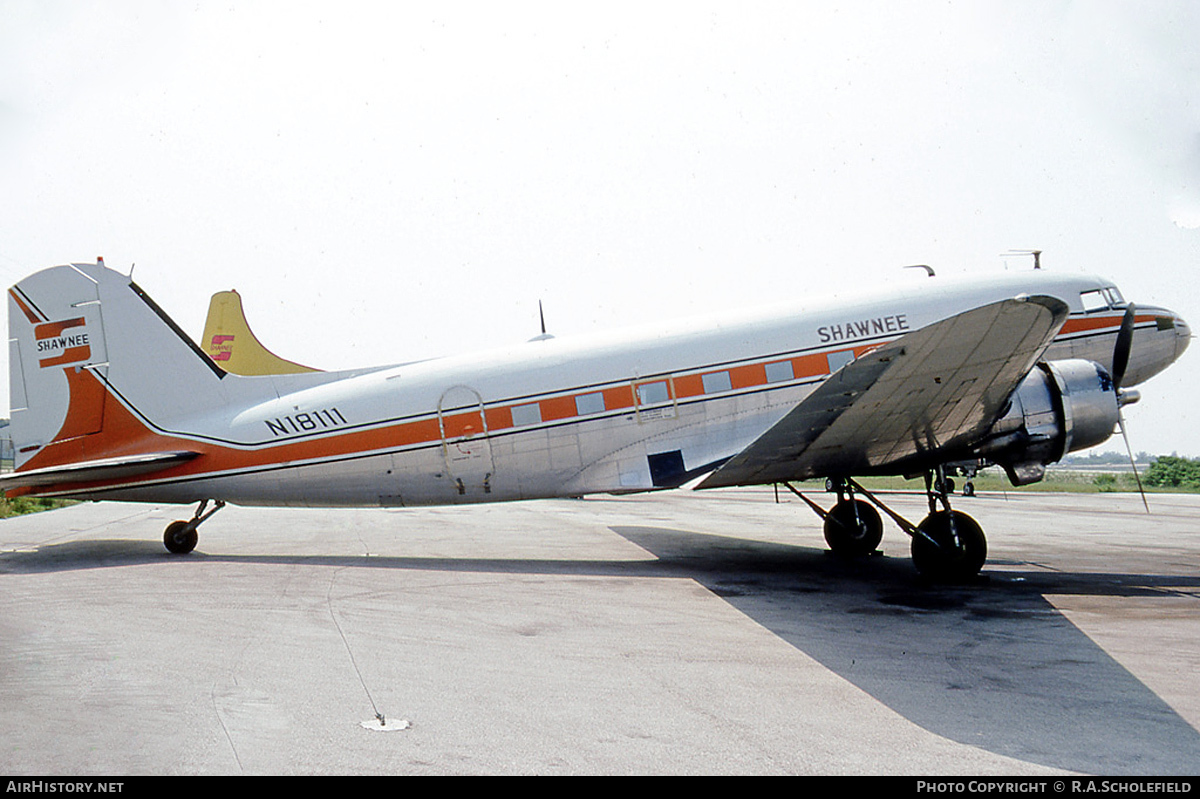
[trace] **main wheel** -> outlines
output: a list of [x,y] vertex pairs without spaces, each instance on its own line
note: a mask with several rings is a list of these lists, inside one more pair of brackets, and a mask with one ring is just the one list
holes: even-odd
[[921,575],[933,580],[944,582],[964,582],[976,576],[984,564],[987,554],[986,539],[980,526],[974,519],[963,513],[955,511],[937,511],[926,517],[918,526],[918,533],[912,537],[912,557],[915,568]]
[[168,525],[164,534],[164,543],[169,552],[176,554],[188,554],[194,549],[198,541],[198,534],[195,528],[184,521],[175,521]]
[[882,538],[882,521],[877,511],[868,503],[862,500],[847,500],[838,503],[830,511],[825,520],[824,527],[825,538],[831,550],[840,555],[863,556],[874,552]]

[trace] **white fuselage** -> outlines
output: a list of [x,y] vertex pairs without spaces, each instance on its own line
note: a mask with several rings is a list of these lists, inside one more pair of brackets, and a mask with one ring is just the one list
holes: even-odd
[[[934,277],[863,295],[576,338],[548,338],[477,354],[443,358],[360,373],[228,378],[249,388],[230,387],[230,396],[259,396],[257,400],[208,409],[157,407],[114,384],[125,410],[148,426],[160,441],[145,448],[193,447],[203,454],[168,474],[62,493],[98,498],[183,502],[212,498],[243,504],[334,506],[446,504],[631,491],[676,486],[743,450],[842,365],[870,348],[967,309],[1020,294],[1050,294],[1069,304],[1073,314],[1045,358],[1084,357],[1103,363],[1110,358],[1122,308],[1082,309],[1080,293],[1112,285],[1095,277],[1026,272],[967,282]],[[1145,380],[1175,359],[1191,338],[1183,321],[1166,310],[1140,307],[1127,385]],[[272,392],[255,391],[253,381],[270,381]]]

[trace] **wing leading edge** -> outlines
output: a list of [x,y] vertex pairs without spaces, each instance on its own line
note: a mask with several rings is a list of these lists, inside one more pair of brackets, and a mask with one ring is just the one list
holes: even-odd
[[1048,347],[1069,314],[1067,305],[1053,296],[1032,296],[1006,300],[973,309],[917,330],[866,354],[834,374],[765,433],[696,486],[702,488],[763,484],[831,475],[844,476],[916,470],[976,443],[1003,411],[1010,396]]

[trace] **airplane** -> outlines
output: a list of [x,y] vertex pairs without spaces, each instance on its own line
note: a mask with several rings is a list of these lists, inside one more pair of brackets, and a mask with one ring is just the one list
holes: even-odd
[[[861,294],[576,337],[549,336],[483,352],[354,370],[309,371],[281,358],[240,365],[245,375],[223,368],[216,336],[251,335],[238,302],[239,326],[214,326],[207,354],[134,281],[97,260],[38,271],[9,289],[11,426],[16,469],[0,479],[5,494],[199,505],[190,520],[172,521],[163,534],[168,551],[186,555],[198,544],[197,528],[225,504],[328,507],[441,505],[696,488],[784,484],[818,513],[831,551],[849,556],[871,554],[882,540],[881,509],[910,536],[913,564],[924,579],[970,581],[986,563],[987,542],[978,522],[950,505],[950,471],[965,466],[1000,465],[1015,486],[1036,482],[1062,455],[1105,442],[1123,422],[1121,407],[1139,398],[1134,388],[1178,359],[1192,339],[1187,322],[1167,308],[1132,304],[1105,278],[1037,270],[965,279],[933,277]],[[857,481],[871,475],[923,476],[930,514],[913,525]],[[791,484],[825,477],[838,496],[828,511]]]

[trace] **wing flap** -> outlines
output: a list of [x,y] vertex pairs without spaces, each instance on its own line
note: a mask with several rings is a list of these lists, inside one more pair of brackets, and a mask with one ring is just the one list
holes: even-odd
[[973,309],[917,330],[866,354],[839,370],[765,433],[702,482],[697,488],[760,484],[830,475],[868,474],[885,468],[918,464],[971,443],[989,429],[1015,389],[1044,352],[1067,317],[1068,307],[1057,298],[1040,296],[1011,299]]

